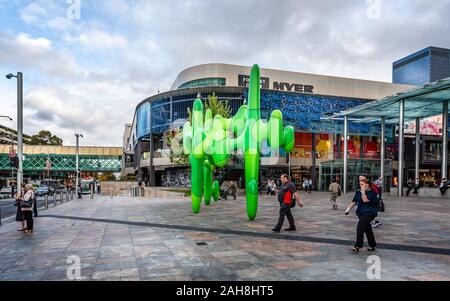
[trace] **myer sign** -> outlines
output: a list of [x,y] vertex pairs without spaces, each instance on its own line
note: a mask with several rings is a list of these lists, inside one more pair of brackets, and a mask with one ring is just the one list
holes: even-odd
[[[273,90],[292,92],[305,93],[314,93],[314,86],[310,85],[306,85],[293,83],[280,82],[274,81],[272,87]],[[244,87],[248,87],[249,83],[250,77],[246,75],[239,75],[238,80],[238,85]],[[270,79],[266,77],[261,77],[261,89],[270,89]]]

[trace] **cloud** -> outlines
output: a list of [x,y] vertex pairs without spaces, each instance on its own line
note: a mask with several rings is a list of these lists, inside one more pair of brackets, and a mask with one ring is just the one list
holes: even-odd
[[65,36],[65,41],[74,44],[78,44],[85,49],[90,51],[107,50],[109,49],[124,48],[128,46],[128,42],[126,38],[120,34],[116,33],[110,33],[106,31],[99,29],[93,28],[88,29],[84,30],[80,34],[76,36],[68,35]]
[[40,18],[45,17],[47,14],[47,10],[43,7],[37,2],[33,2],[28,5],[21,10],[20,15],[21,19],[26,23],[33,23],[37,22]]
[[27,132],[34,133],[41,129],[48,129],[66,141],[72,141],[74,132],[82,132],[85,136],[84,143],[91,145],[104,145],[115,146],[119,145],[120,137],[123,131],[124,123],[129,121],[133,114],[135,102],[131,101],[138,95],[139,99],[145,98],[145,94],[137,94],[127,82],[104,80],[93,81],[91,77],[86,80],[77,82],[60,87],[40,85],[30,87],[24,98],[24,107],[26,107],[26,121],[25,128]]
[[76,60],[70,52],[64,49],[55,50],[52,46],[52,42],[45,38],[34,38],[30,35],[25,33],[20,33],[15,37],[5,33],[0,32],[0,49],[3,49],[0,53],[0,64],[7,67],[25,70],[32,69],[39,73],[43,73],[52,77],[59,77],[68,79],[77,77],[81,75],[81,69]]
[[414,51],[430,46],[450,47],[450,0],[425,1],[381,1],[379,18],[372,18],[367,14],[371,6],[366,1],[356,0],[341,1],[336,5],[324,0],[307,1],[239,0],[206,1],[202,0],[141,0],[81,1],[81,20],[69,20],[66,15],[67,1],[37,0],[17,10],[22,23],[19,31],[0,31],[0,47],[5,50],[0,53],[0,66],[7,68],[20,68],[38,75],[31,78],[32,86],[28,88],[26,100],[30,105],[28,112],[30,128],[51,128],[67,142],[73,141],[74,128],[79,127],[86,135],[85,142],[96,145],[120,145],[124,123],[132,120],[135,107],[141,100],[156,93],[159,84],[161,91],[168,90],[179,72],[192,65],[215,62],[249,65],[259,63],[261,67],[386,81],[390,81],[392,62]]

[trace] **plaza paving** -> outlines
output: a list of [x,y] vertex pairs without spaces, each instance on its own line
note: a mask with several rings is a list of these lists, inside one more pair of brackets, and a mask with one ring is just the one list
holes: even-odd
[[294,208],[298,232],[294,233],[270,233],[277,219],[278,205],[274,198],[261,198],[257,220],[253,222],[246,220],[245,199],[221,201],[208,207],[203,206],[200,215],[193,215],[189,198],[169,199],[154,198],[102,197],[72,201],[40,212],[41,217],[35,220],[35,234],[27,235],[17,232],[18,224],[11,222],[0,227],[0,280],[67,280],[68,257],[74,255],[81,259],[81,280],[192,280],[196,281],[227,280],[367,280],[368,256],[377,254],[381,260],[381,280],[450,280],[450,204],[447,200],[386,197],[387,212],[381,215],[382,226],[374,231],[380,247],[375,254],[366,252],[356,255],[347,252],[354,239],[357,219],[353,212],[351,216],[343,216],[347,201],[341,198],[339,211],[332,211],[327,193],[314,193],[311,197],[302,193],[305,209]]

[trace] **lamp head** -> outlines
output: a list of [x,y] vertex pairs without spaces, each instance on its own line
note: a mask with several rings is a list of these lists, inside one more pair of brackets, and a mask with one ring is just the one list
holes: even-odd
[[11,73],[10,73],[6,75],[6,77],[8,80],[14,77],[16,77]]

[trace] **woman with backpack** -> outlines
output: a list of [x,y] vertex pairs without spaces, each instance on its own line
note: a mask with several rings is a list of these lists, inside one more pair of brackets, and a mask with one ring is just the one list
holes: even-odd
[[359,219],[357,229],[356,242],[354,246],[350,251],[354,253],[359,253],[360,249],[363,248],[364,234],[366,234],[369,246],[368,251],[375,251],[377,246],[374,234],[372,230],[371,222],[378,216],[378,197],[376,192],[371,189],[369,185],[369,181],[365,178],[360,178],[360,190],[357,191],[352,201],[349,205],[344,215],[349,215],[350,211],[353,207],[357,206],[356,213]]

